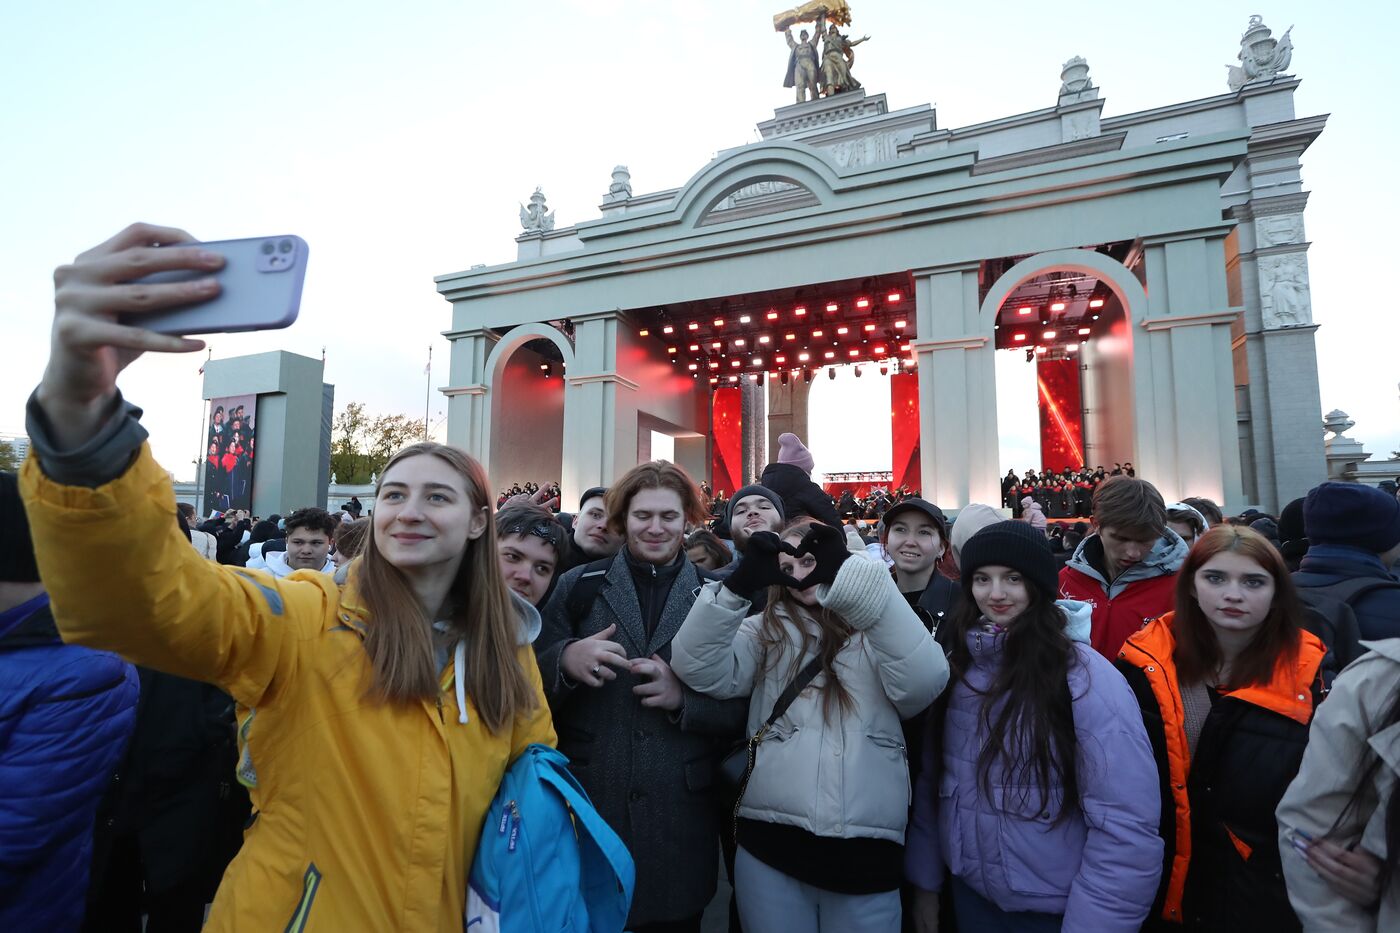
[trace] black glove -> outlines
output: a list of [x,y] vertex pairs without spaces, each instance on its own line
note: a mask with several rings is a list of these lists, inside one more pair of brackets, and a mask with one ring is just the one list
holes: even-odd
[[723,585],[736,595],[750,601],[756,592],[770,586],[798,586],[799,582],[781,570],[778,561],[778,555],[784,548],[777,535],[771,532],[755,532],[748,540],[744,552],[735,568],[723,581]]
[[840,567],[850,555],[843,532],[829,525],[814,522],[800,541],[795,545],[781,545],[784,551],[794,556],[809,554],[815,558],[817,564],[808,575],[795,585],[800,589],[806,589],[823,583],[830,584],[835,578]]

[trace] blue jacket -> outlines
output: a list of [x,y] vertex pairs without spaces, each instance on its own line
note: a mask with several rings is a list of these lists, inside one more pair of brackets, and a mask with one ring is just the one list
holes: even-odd
[[0,614],[0,930],[76,931],[83,922],[96,810],[133,727],[139,691],[136,669],[112,653],[63,644],[57,636],[46,593]]
[[1373,552],[1343,545],[1327,544],[1313,544],[1302,559],[1299,570],[1293,574],[1293,580],[1300,589],[1321,587],[1356,577],[1393,582],[1392,586],[1374,590],[1359,597],[1352,606],[1359,627],[1361,640],[1372,641],[1400,637],[1400,585]]

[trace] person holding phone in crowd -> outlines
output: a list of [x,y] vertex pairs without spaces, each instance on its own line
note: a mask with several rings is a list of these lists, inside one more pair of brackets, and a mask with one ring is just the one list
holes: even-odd
[[[531,743],[555,740],[529,641],[539,622],[533,608],[509,594],[498,569],[486,477],[479,464],[457,448],[422,442],[399,451],[381,472],[368,539],[343,591],[324,573],[272,575],[203,561],[170,519],[175,507],[169,475],[153,459],[136,408],[121,397],[116,376],[143,353],[199,350],[201,342],[141,328],[142,314],[215,297],[223,258],[198,246],[181,230],[136,224],[57,270],[52,355],[27,411],[32,448],[20,479],[40,570],[53,598],[53,617],[66,643],[105,648],[153,669],[218,685],[241,706],[239,779],[248,786],[256,815],[215,897],[206,930],[461,930],[468,874],[484,814],[509,763]],[[166,269],[204,273],[192,282],[155,284],[134,280]]]
[[1156,831],[1160,815],[1158,776],[1140,713],[1124,680],[1089,644],[1089,610],[1085,604],[1056,600],[1056,563],[1044,536],[1022,521],[1005,521],[981,529],[961,549],[963,600],[952,621],[951,684],[932,709],[905,857],[906,876],[916,888],[916,928],[922,933],[937,931],[941,898],[950,897],[958,929],[967,931],[1135,933],[1147,917],[1161,872],[1163,844]]
[[[706,583],[674,641],[672,661],[681,680],[693,688],[717,699],[748,699],[747,733],[757,734],[790,684],[811,664],[820,669],[765,733],[736,812],[738,850],[735,882],[740,916],[747,933],[899,930],[902,847],[908,816],[909,773],[900,722],[926,709],[948,680],[946,659],[880,562],[850,555],[843,531],[805,517],[788,524],[780,538],[767,530],[752,533],[739,563],[723,582]],[[750,613],[755,593],[768,589],[763,612]]]
[[1280,553],[1263,537],[1247,527],[1222,524],[1209,529],[1191,549],[1177,578],[1176,608],[1127,639],[1117,664],[1136,697],[1156,757],[1161,797],[1160,831],[1165,844],[1162,881],[1152,905],[1150,928],[1219,931],[1300,929],[1284,888],[1275,810],[1302,760],[1314,711],[1323,694],[1325,645],[1303,627],[1304,610]]

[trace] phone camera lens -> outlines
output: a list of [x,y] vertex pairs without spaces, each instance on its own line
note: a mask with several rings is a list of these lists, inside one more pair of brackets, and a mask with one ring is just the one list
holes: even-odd
[[278,244],[278,248],[281,253],[286,254],[291,252],[293,248],[292,240],[284,239]]
[[275,247],[272,241],[265,241],[261,246],[261,252],[265,255],[269,255],[273,254]]

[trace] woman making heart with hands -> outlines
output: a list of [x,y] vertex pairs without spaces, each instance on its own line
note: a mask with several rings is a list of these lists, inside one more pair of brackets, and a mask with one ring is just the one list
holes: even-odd
[[[881,563],[850,554],[841,531],[805,517],[788,525],[781,534],[755,533],[735,571],[724,581],[705,584],[672,645],[672,668],[688,687],[716,698],[749,697],[748,733],[752,736],[771,714],[778,698],[814,658],[820,662],[817,674],[764,734],[737,812],[736,894],[746,931],[882,931],[899,928],[902,845],[908,814],[909,785],[900,721],[928,707],[949,678],[945,659]],[[764,612],[749,614],[753,595],[768,588]]]

